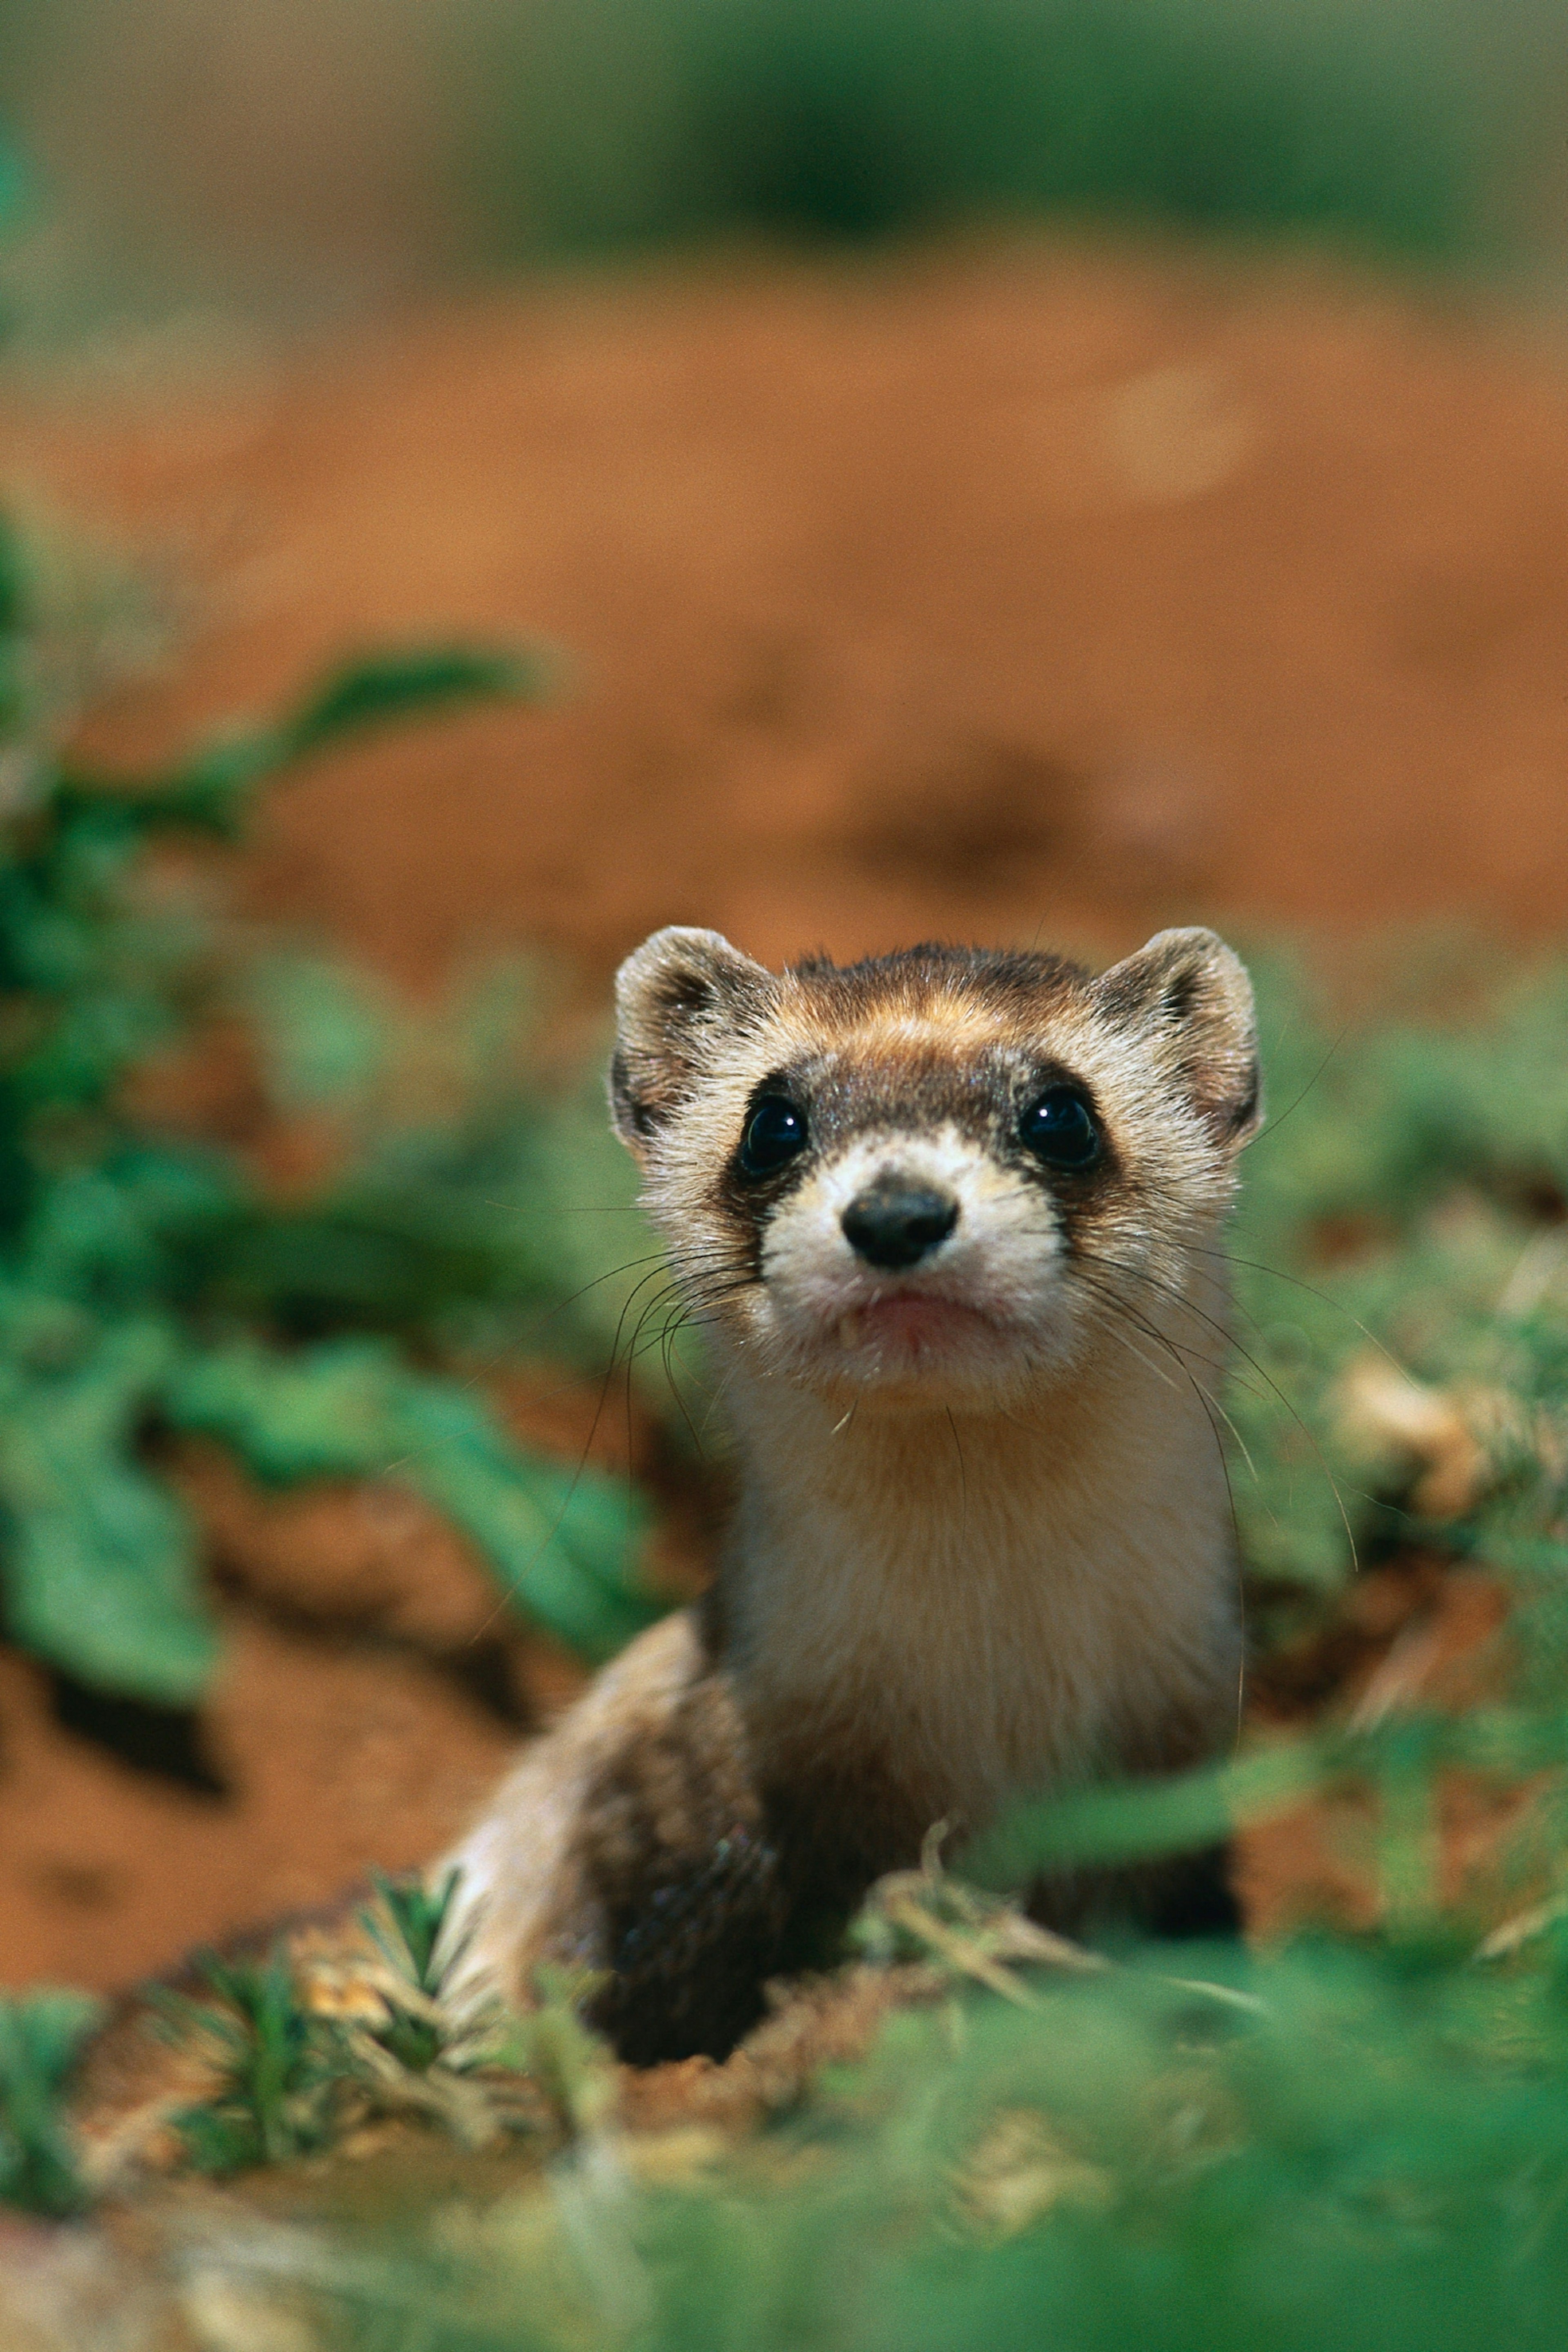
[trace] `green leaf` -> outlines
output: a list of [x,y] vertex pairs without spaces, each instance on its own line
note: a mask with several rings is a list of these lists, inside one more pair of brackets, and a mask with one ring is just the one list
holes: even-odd
[[478,1545],[510,1598],[556,1635],[592,1658],[609,1655],[661,1612],[637,1579],[637,1562],[647,1511],[622,1484],[587,1467],[574,1474],[514,1444],[480,1398],[453,1381],[408,1371],[384,1342],[336,1341],[285,1357],[246,1344],[189,1360],[169,1385],[164,1407],[174,1425],[213,1435],[233,1444],[261,1476],[284,1482],[312,1475],[393,1476],[425,1495]]
[[537,698],[545,688],[543,665],[524,654],[458,646],[369,656],[334,674],[290,715],[273,726],[234,729],[199,749],[163,777],[112,779],[73,768],[62,771],[55,798],[61,813],[131,811],[142,827],[183,823],[233,835],[254,788],[312,753],[369,728],[490,697]]
[[1243,1822],[1265,1817],[1297,1802],[1321,1784],[1331,1766],[1330,1755],[1310,1740],[1277,1742],[1240,1759],[1212,1764],[1163,1779],[1093,1788],[1014,1807],[963,1856],[963,1873],[990,1886],[1023,1887],[1037,1874],[1190,1852],[1221,1841]]
[[441,1508],[480,1547],[511,1597],[549,1630],[592,1659],[609,1656],[661,1612],[637,1580],[636,1560],[647,1514],[627,1486],[586,1468],[571,1473],[515,1449],[472,1399],[447,1383],[425,1382],[406,1398],[401,1426],[412,1446],[398,1473]]
[[249,1008],[257,1023],[273,1093],[288,1109],[360,1108],[390,1063],[395,1043],[393,1015],[368,976],[325,959],[295,954],[267,957],[253,969],[247,992]]
[[545,670],[537,657],[458,646],[367,657],[336,674],[279,731],[294,759],[333,740],[364,728],[472,699],[498,697],[536,698],[545,690]]
[[219,2175],[260,2162],[281,2162],[313,2152],[329,2137],[332,2095],[341,2074],[332,2024],[302,2001],[286,1946],[280,1940],[266,1958],[226,1961],[215,1953],[198,1957],[195,1969],[205,1988],[197,1998],[161,1989],[154,2001],[165,2038],[197,2047],[218,2070],[219,2079],[206,2101],[180,2111],[171,2119],[197,2168]]
[[171,1706],[198,1698],[217,1658],[217,1639],[203,1597],[195,1536],[177,1498],[140,1466],[132,1451],[135,1423],[153,1397],[168,1366],[173,1343],[163,1327],[144,1321],[88,1337],[86,1357],[58,1371],[14,1360],[5,1368],[0,1416],[0,1496],[8,1524],[5,1552],[5,1623],[13,1639],[87,1682]]
[[174,1426],[218,1437],[236,1446],[261,1478],[284,1484],[305,1477],[369,1475],[386,1469],[397,1455],[395,1391],[399,1370],[394,1355],[378,1342],[335,1342],[292,1356],[277,1355],[250,1341],[193,1357],[179,1369],[165,1396],[165,1409]]
[[44,1988],[16,1998],[0,1998],[0,2199],[35,2211],[61,2217],[80,2210],[89,2200],[77,2164],[63,2094],[84,2039],[103,2015],[103,2003],[81,1992]]

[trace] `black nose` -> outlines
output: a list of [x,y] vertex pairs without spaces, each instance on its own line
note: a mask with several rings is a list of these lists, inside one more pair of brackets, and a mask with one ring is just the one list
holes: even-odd
[[958,1203],[950,1196],[934,1189],[883,1179],[858,1195],[842,1214],[842,1229],[856,1253],[878,1267],[891,1269],[909,1267],[936,1247],[952,1230],[960,1215]]

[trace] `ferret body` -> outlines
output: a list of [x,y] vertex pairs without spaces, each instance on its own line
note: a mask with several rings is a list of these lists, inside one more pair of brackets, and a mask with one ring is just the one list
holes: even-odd
[[[738,1453],[739,1500],[711,1592],[637,1640],[520,1764],[457,1853],[467,1981],[520,1998],[542,1958],[604,1971],[594,2015],[632,2062],[726,2052],[761,2012],[768,1979],[831,1958],[844,1924],[878,1875],[915,1863],[934,1824],[962,1841],[1016,1798],[1105,1775],[1177,1769],[1212,1752],[1236,1723],[1241,1658],[1231,1517],[1213,1402],[1226,1348],[1222,1227],[1260,1100],[1251,991],[1238,960],[1209,932],[1169,931],[1099,979],[1048,955],[923,948],[843,969],[817,960],[774,976],[708,931],[658,932],[622,967],[610,1099],[689,1316],[705,1328]],[[1169,1871],[1047,1883],[1028,1891],[1037,1916],[1070,1928],[1118,1909],[1158,1919],[1182,1891]]]

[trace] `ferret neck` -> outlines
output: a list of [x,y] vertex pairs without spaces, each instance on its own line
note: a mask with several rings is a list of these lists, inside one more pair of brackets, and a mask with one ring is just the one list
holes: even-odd
[[1091,1364],[1060,1388],[998,1413],[837,1414],[815,1396],[741,1377],[732,1390],[742,1485],[732,1543],[721,1579],[726,1658],[761,1738],[796,1753],[840,1748],[879,1753],[924,1815],[979,1819],[1005,1790],[1140,1760],[1139,1743],[1175,1718],[1206,1722],[1233,1704],[1237,1650],[1228,1501],[1214,1430],[1196,1388],[1131,1360]]
[[1002,1411],[850,1409],[782,1383],[739,1381],[730,1393],[741,1459],[741,1539],[733,1563],[745,1581],[755,1552],[758,1572],[818,1579],[860,1566],[905,1587],[962,1566],[984,1578],[1021,1546],[1030,1562],[1043,1565],[1066,1545],[1105,1538],[1138,1503],[1125,1459],[1187,1442],[1198,1432],[1214,1446],[1201,1398],[1151,1380],[1139,1367],[1102,1366]]

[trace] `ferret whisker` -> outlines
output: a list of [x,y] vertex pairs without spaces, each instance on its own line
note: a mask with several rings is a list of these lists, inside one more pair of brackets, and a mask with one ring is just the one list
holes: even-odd
[[952,1436],[959,1469],[961,1499],[960,1507],[960,1541],[967,1530],[968,1510],[968,1484],[963,1451],[956,1421],[950,1406],[945,1409],[945,1416]]
[[1230,1433],[1253,1478],[1255,1486],[1261,1489],[1261,1479],[1252,1454],[1239,1428],[1220,1399],[1207,1392],[1207,1402],[1220,1417]]
[[706,1432],[720,1404],[728,1393],[735,1376],[734,1367],[725,1369],[720,1378],[710,1388],[706,1410],[703,1416],[703,1428]]
[[1360,1573],[1359,1551],[1342,1492],[1316,1436],[1296,1405],[1257,1358],[1218,1323],[1173,1287],[1157,1280],[1144,1270],[1125,1265],[1122,1262],[1100,1257],[1095,1262],[1136,1279],[1142,1280],[1192,1312],[1231,1344],[1291,1418],[1310,1446],[1315,1461],[1331,1490],[1347,1538],[1353,1572]]
[[562,1312],[595,1288],[630,1272],[639,1266],[668,1265],[671,1254],[664,1250],[656,1250],[625,1262],[594,1277],[577,1289],[556,1301],[546,1312],[546,1318]]
[[[1110,1290],[1100,1287],[1096,1292],[1114,1313],[1131,1321],[1135,1329],[1166,1349],[1175,1366],[1199,1400],[1207,1413],[1217,1402],[1193,1372],[1175,1344],[1152,1322],[1139,1317],[1127,1301]],[[1175,1386],[1170,1376],[1135,1349],[1124,1331],[1113,1321],[1110,1326],[1116,1337],[1146,1364],[1148,1369],[1172,1387]]]
[[[1131,1340],[1126,1333],[1113,1321],[1110,1327],[1120,1342],[1157,1379],[1174,1392],[1178,1390],[1178,1383],[1169,1370],[1158,1365]],[[1108,1294],[1101,1293],[1107,1303],[1120,1309],[1121,1302],[1112,1300]]]
[[[1236,1340],[1226,1326],[1190,1298],[1182,1289],[1145,1269],[1131,1265],[1123,1261],[1087,1253],[1081,1255],[1085,1262],[1091,1262],[1144,1286],[1205,1327],[1220,1341],[1222,1349],[1239,1353],[1266,1381],[1269,1376]],[[1195,1348],[1186,1347],[1183,1351],[1222,1373],[1227,1367],[1224,1357],[1204,1357]]]
[[1348,1019],[1329,1046],[1311,1076],[1283,1112],[1267,1121],[1253,1139],[1251,1149],[1256,1151],[1260,1145],[1269,1139],[1313,1091],[1354,1024]]
[[[600,1386],[595,1410],[563,1507],[569,1503],[591,1454],[620,1363],[621,1342],[627,1318],[638,1292],[645,1288],[649,1281],[657,1279],[659,1269],[657,1265],[638,1280],[621,1307],[612,1340],[609,1360]],[[632,1454],[631,1394],[628,1370],[626,1395],[626,1440],[628,1470]],[[664,1262],[664,1253],[657,1253],[661,1265]]]
[[[682,1298],[679,1286],[672,1283],[656,1292],[641,1307],[626,1349],[626,1362],[628,1367],[647,1352],[647,1347],[658,1344],[661,1329],[667,1328],[669,1318],[681,1311]],[[645,1336],[650,1323],[662,1315],[665,1318],[664,1324],[657,1328],[645,1347]]]
[[678,1381],[673,1352],[676,1338],[682,1325],[682,1316],[679,1311],[667,1318],[662,1328],[661,1363],[666,1383],[676,1403],[699,1456],[703,1453],[701,1438],[692,1420]]
[[[1142,1326],[1187,1370],[1190,1361],[1199,1364],[1207,1371],[1235,1378],[1234,1370],[1222,1360],[1189,1344],[1179,1341],[1151,1320]],[[1079,1278],[1099,1297],[1120,1306],[1124,1312],[1131,1312],[1130,1304],[1121,1293],[1104,1283],[1100,1283],[1080,1272]],[[1139,1278],[1136,1269],[1123,1266],[1114,1261],[1096,1257],[1092,1263],[1132,1279]],[[1090,1260],[1081,1253],[1078,1262],[1079,1268]],[[1263,1391],[1247,1391],[1261,1397]]]
[[[1342,1315],[1396,1370],[1405,1373],[1407,1368],[1383,1339],[1340,1301],[1316,1286],[1282,1269],[1245,1258],[1223,1250],[1216,1249],[1203,1253],[1216,1257],[1229,1265],[1261,1274],[1287,1284]],[[1248,1320],[1256,1325],[1256,1318],[1249,1316]]]
[[[1240,1528],[1237,1519],[1228,1464],[1214,1416],[1217,1412],[1236,1439],[1256,1485],[1261,1485],[1256,1464],[1238,1429],[1220,1401],[1200,1382],[1183,1361],[1173,1342],[1152,1323],[1139,1321],[1134,1324],[1149,1337],[1165,1345],[1191,1386],[1209,1421],[1231,1506],[1232,1525],[1240,1557]],[[1098,1292],[1107,1304],[1130,1318],[1133,1313],[1125,1301],[1102,1289]],[[1110,1327],[1125,1346],[1132,1345],[1113,1322]],[[1159,1369],[1151,1363],[1148,1368],[1159,1377]],[[1132,1349],[1142,1358],[1142,1350]]]
[[[1154,1325],[1144,1326],[1151,1337],[1165,1342],[1178,1365],[1184,1373],[1210,1427],[1216,1459],[1226,1491],[1235,1562],[1237,1616],[1242,1633],[1237,1673],[1235,1745],[1239,1748],[1245,1723],[1247,1601],[1242,1538],[1228,1458],[1215,1415],[1217,1411],[1237,1438],[1256,1483],[1260,1483],[1255,1464],[1230,1416],[1183,1362],[1179,1351]],[[1126,1301],[1102,1290],[1099,1295],[1129,1318],[1133,1313]],[[1115,1333],[1127,1344],[1125,1332]]]
[[[1163,1345],[1190,1380],[1194,1378],[1188,1359],[1203,1367],[1208,1373],[1224,1376],[1260,1404],[1269,1402],[1268,1391],[1240,1377],[1233,1368],[1202,1351],[1182,1344],[1150,1318],[1139,1318],[1138,1328]],[[1123,1315],[1131,1315],[1134,1310],[1123,1295],[1090,1280],[1089,1286],[1108,1304],[1114,1305]],[[1214,1391],[1202,1386],[1202,1394],[1214,1402]],[[1125,1275],[1135,1275],[1135,1269],[1120,1267],[1116,1270]]]

